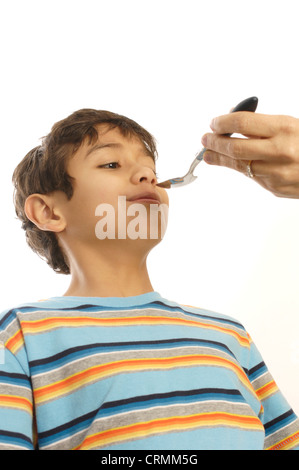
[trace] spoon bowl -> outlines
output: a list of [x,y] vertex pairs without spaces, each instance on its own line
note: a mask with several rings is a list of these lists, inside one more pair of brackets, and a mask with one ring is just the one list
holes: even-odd
[[[182,177],[178,177],[166,180],[162,182],[157,184],[157,186],[167,189],[172,188],[176,188],[184,186],[191,183],[196,180],[197,176],[194,175],[193,172],[196,167],[203,159],[204,152],[208,149],[203,148],[196,156],[191,165],[187,173]],[[251,112],[255,112],[258,104],[258,98],[254,96],[246,99],[239,103],[231,112],[247,111]],[[229,137],[233,134],[224,134],[225,136]]]

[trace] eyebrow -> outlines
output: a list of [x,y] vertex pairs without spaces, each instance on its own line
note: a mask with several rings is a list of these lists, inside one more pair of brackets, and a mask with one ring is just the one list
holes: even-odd
[[85,156],[86,157],[88,156],[95,151],[98,150],[105,148],[119,148],[123,146],[119,143],[108,143],[106,144],[98,144],[94,146],[90,149],[87,152]]
[[[100,150],[106,148],[123,148],[124,146],[120,143],[105,143],[101,144],[97,144],[87,151],[85,158],[86,158],[92,153],[98,150]],[[143,147],[142,150],[145,155],[150,157],[155,161],[154,157],[150,151],[145,148],[147,147]]]

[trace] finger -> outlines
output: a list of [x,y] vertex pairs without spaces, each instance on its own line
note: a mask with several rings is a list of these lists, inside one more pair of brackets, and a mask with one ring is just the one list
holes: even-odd
[[[211,165],[222,166],[237,171],[246,175],[248,174],[247,168],[250,160],[237,160],[221,154],[214,152],[210,151],[206,151],[203,157],[205,162]],[[250,163],[251,172],[255,178],[266,178],[273,177],[273,175],[275,168],[271,163],[268,163],[261,160],[255,160]]]
[[229,168],[237,171],[249,177],[248,166],[250,163],[250,169],[253,176],[253,180],[264,188],[271,192],[278,197],[285,197],[299,199],[299,167],[294,171],[293,165],[280,165],[275,162],[268,162],[255,160],[250,162],[242,160],[236,160],[220,154],[210,151],[206,151],[204,154],[204,158],[205,162],[211,165],[215,165]]
[[221,154],[209,150],[204,153],[203,157],[204,161],[210,165],[213,165],[220,166],[235,170],[239,172],[245,173],[246,171],[246,164],[244,161],[236,160],[225,155]]
[[248,135],[262,137],[271,137],[277,134],[281,126],[281,121],[280,116],[265,115],[251,112],[236,112],[214,118],[211,123],[210,126],[213,131],[219,134],[231,134],[236,133],[244,135]]
[[252,138],[248,139],[228,137],[217,134],[208,133],[203,136],[202,141],[204,147],[217,153],[225,155],[231,158],[243,160],[259,160],[263,159],[268,160],[273,159],[274,147],[273,142],[269,139]]
[[202,155],[205,162],[211,165],[223,166],[247,174],[247,167],[250,161],[251,172],[254,176],[265,179],[270,178],[273,180],[279,181],[284,184],[288,184],[294,186],[299,187],[299,165],[295,166],[287,163],[283,164],[278,160],[271,160],[267,161],[261,160],[241,160],[228,157],[228,156],[208,150]]

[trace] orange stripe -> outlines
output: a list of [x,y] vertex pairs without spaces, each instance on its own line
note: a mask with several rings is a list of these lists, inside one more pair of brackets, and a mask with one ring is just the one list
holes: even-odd
[[40,403],[49,399],[53,396],[57,396],[64,393],[69,392],[93,380],[102,378],[115,373],[153,368],[156,369],[165,369],[177,367],[185,367],[205,364],[230,368],[236,373],[245,385],[250,385],[248,378],[242,368],[230,361],[217,356],[197,355],[192,355],[188,356],[180,356],[164,358],[150,358],[126,360],[108,363],[98,366],[94,366],[90,368],[72,375],[54,383],[35,389],[34,393],[36,404]]
[[5,344],[5,345],[11,352],[15,353],[19,347],[23,344],[23,335],[21,330],[18,330]]
[[277,450],[282,449],[287,450],[292,448],[296,445],[298,445],[299,447],[299,432],[297,432],[289,436],[283,440],[274,445],[274,446],[267,448],[267,450]]
[[243,336],[237,332],[231,329],[214,325],[210,325],[206,323],[186,319],[151,316],[141,316],[139,317],[96,318],[90,317],[79,317],[75,318],[65,317],[53,317],[40,320],[26,321],[21,322],[23,331],[26,333],[34,333],[41,332],[45,330],[57,327],[69,327],[101,325],[102,326],[113,326],[128,325],[137,323],[138,325],[143,324],[153,324],[157,323],[162,324],[182,324],[188,326],[195,326],[203,328],[216,330],[233,336],[242,344],[248,347],[249,343],[247,336]]
[[31,401],[25,398],[16,396],[8,395],[0,395],[0,406],[6,407],[17,408],[25,409],[31,413],[33,408]]
[[193,429],[197,427],[213,425],[214,426],[226,425],[259,430],[264,429],[258,418],[254,416],[233,415],[228,413],[220,412],[215,412],[186,416],[177,416],[169,418],[165,418],[134,424],[100,432],[87,437],[75,450],[82,449],[80,450],[89,449],[101,445],[105,445],[133,438],[144,437],[161,432],[168,432],[185,429]]
[[259,399],[261,400],[266,398],[271,394],[275,393],[278,389],[278,388],[273,379],[272,381],[268,383],[256,390],[256,393]]

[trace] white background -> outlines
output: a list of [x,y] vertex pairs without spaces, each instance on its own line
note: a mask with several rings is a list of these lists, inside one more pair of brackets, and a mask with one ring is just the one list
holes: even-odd
[[[298,2],[290,0],[213,1],[177,0],[36,0],[0,2],[1,70],[1,310],[29,301],[64,294],[70,277],[56,274],[27,247],[23,231],[15,217],[12,201],[11,175],[16,165],[30,149],[39,143],[39,138],[48,133],[53,123],[84,107],[110,110],[131,117],[149,130],[157,139],[159,156],[157,167],[161,179],[183,175],[188,168],[213,117],[226,113],[241,100],[253,95],[259,96],[258,112],[266,114],[286,114],[299,117],[298,78]],[[170,203],[169,226],[163,242],[149,255],[148,264],[154,289],[171,300],[232,315],[243,323],[255,341],[279,386],[297,413],[299,409],[299,200],[278,199],[241,174],[202,163],[196,170],[198,178],[191,186],[169,190]]]

